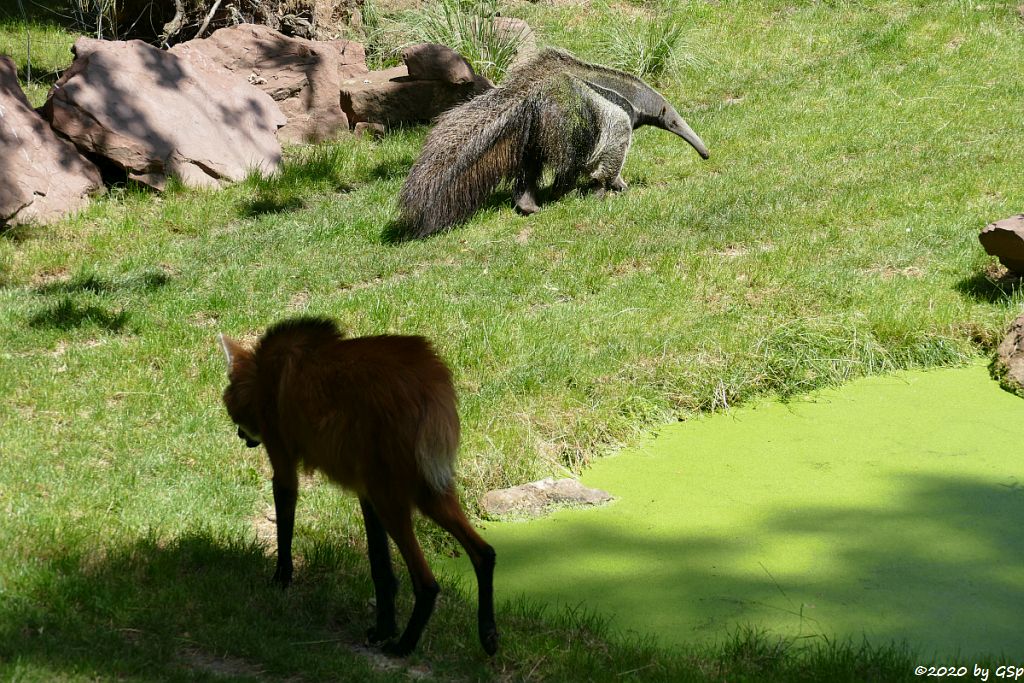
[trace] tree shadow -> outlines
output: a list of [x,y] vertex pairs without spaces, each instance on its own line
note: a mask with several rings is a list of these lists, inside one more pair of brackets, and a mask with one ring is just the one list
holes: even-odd
[[145,292],[151,292],[170,284],[171,276],[161,268],[146,268],[119,278],[114,278],[87,271],[80,272],[68,279],[55,280],[37,285],[33,288],[34,293],[45,296],[64,294],[68,295],[86,292],[99,295],[107,294],[122,290],[129,290]]
[[[17,590],[0,604],[0,660],[13,660],[29,670],[71,675],[84,673],[100,679],[167,680],[337,680],[378,680],[381,667],[364,643],[366,629],[372,622],[372,585],[364,556],[340,542],[307,555],[286,592],[270,583],[274,563],[257,541],[218,537],[208,530],[197,530],[172,539],[149,537],[105,553],[83,548],[68,554],[41,558],[21,576]],[[447,591],[442,613],[457,609],[461,620],[473,621],[473,609],[454,591]],[[429,649],[432,629],[429,624],[419,650]],[[400,620],[408,616],[409,605],[399,599]],[[404,576],[400,596],[409,592]]]
[[246,217],[253,218],[263,215],[285,213],[302,209],[306,204],[300,197],[288,194],[278,196],[268,193],[240,203],[240,213]]
[[88,326],[98,327],[108,332],[119,333],[123,331],[129,321],[129,314],[123,310],[112,310],[92,304],[81,304],[76,302],[69,296],[65,296],[59,301],[45,307],[28,318],[28,326],[32,328],[49,328],[67,331],[76,328]]
[[[792,637],[839,641],[864,637],[874,646],[909,644],[926,662],[935,657],[1003,655],[1017,662],[1024,654],[1019,636],[1024,608],[1024,524],[1024,486],[1018,480],[990,483],[961,477],[908,473],[895,482],[902,493],[898,503],[884,508],[819,505],[792,509],[782,500],[773,514],[752,519],[743,533],[676,535],[632,533],[627,527],[602,523],[598,515],[544,527],[544,532],[496,540],[500,566],[507,576],[525,575],[529,598],[562,605],[582,604],[612,617],[618,627],[652,633],[664,644],[706,642],[722,638],[729,628],[752,626]],[[769,567],[760,561],[768,554],[765,544],[804,544],[808,538],[827,550],[807,567]],[[613,571],[617,565],[635,570]]]
[[369,171],[369,178],[376,180],[392,180],[402,178],[408,175],[415,161],[413,157],[403,157],[401,158],[393,158],[382,161]]

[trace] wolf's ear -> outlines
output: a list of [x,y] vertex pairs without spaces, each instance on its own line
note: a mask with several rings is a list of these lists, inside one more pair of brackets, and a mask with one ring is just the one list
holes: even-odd
[[227,371],[230,376],[234,366],[236,359],[245,353],[245,349],[231,338],[219,332],[217,339],[225,355],[227,366]]

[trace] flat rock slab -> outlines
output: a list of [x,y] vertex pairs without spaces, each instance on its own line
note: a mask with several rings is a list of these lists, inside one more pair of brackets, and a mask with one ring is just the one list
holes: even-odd
[[551,477],[542,480],[504,489],[494,490],[486,493],[481,500],[481,506],[488,515],[494,517],[537,517],[547,514],[559,507],[600,505],[611,501],[614,497],[605,491],[586,487],[577,480],[568,478],[556,480]]
[[[855,645],[906,640],[926,664],[938,653],[940,663],[957,655],[967,663],[988,652],[994,661],[1024,664],[1021,616],[1024,612],[1024,477],[1021,454],[1024,443],[1024,402],[998,388],[982,359],[971,366],[864,379],[788,403],[770,401],[665,426],[644,446],[597,460],[582,476],[584,484],[615,490],[616,503],[604,507],[560,510],[545,518],[524,523],[490,522],[482,534],[497,552],[501,600],[519,594],[557,610],[561,605],[608,617],[612,630],[654,637],[663,647],[720,644],[744,627],[803,642],[850,638]],[[463,556],[436,563],[465,577],[467,590],[473,587],[471,563]]]
[[486,78],[476,75],[471,83],[454,84],[439,80],[416,79],[410,76],[407,67],[403,65],[380,71],[371,71],[361,76],[343,80],[341,87],[341,105],[352,125],[361,122],[379,123],[389,128],[402,124],[429,121],[444,111],[493,87]]
[[340,81],[368,72],[365,62],[365,50],[360,43],[345,40],[319,41],[289,37],[266,26],[250,24],[217,29],[209,38],[191,40],[172,47],[170,52],[188,58],[199,53],[262,90],[276,101],[287,118],[287,122],[277,133],[280,140],[291,143],[316,142],[332,138],[349,130],[349,120],[339,104]]
[[275,132],[288,121],[270,96],[210,60],[189,60],[139,41],[107,41],[79,38],[74,45],[75,60],[56,83],[41,113],[59,133],[72,140],[80,150],[109,159],[125,170],[130,178],[160,189],[171,175],[190,186],[217,187],[222,180],[238,181],[254,170],[264,173],[275,171],[281,160],[281,148]]
[[1004,389],[1024,398],[1024,315],[1020,315],[1011,325],[1006,335],[999,346],[992,366],[993,374]]
[[1020,274],[1024,274],[1024,214],[1020,214],[989,224],[979,235],[979,239],[988,254],[997,256],[1002,264],[1011,271]]
[[100,173],[96,166],[82,156],[71,142],[60,139],[32,107],[19,86],[15,63],[7,56],[0,56],[0,225],[15,225],[30,222],[47,223],[82,208],[89,202],[89,195],[103,189]]
[[402,59],[407,68],[410,78],[421,80],[439,80],[453,84],[463,84],[473,82],[476,75],[472,67],[464,57],[447,46],[430,43],[424,43],[406,47],[402,52]]

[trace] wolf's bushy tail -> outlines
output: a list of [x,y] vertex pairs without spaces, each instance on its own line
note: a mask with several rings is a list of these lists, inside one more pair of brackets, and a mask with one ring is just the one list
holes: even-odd
[[400,233],[406,238],[421,238],[461,222],[481,207],[499,183],[514,176],[520,168],[532,120],[530,100],[500,88],[488,92],[443,114],[437,121],[426,141],[420,156],[412,168],[400,192]]
[[421,418],[416,438],[415,449],[416,465],[421,476],[434,491],[441,493],[448,491],[454,484],[455,475],[454,469],[460,434],[459,420],[456,408],[454,391],[449,388],[446,393],[451,395],[435,396],[436,400],[427,403]]

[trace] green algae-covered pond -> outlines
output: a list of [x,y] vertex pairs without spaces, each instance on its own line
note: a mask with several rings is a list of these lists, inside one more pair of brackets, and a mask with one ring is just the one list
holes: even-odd
[[[499,600],[521,593],[543,603],[570,605],[610,617],[615,628],[653,636],[666,646],[720,640],[739,627],[751,626],[785,636],[826,636],[874,642],[904,641],[925,656],[994,654],[1024,659],[1024,401],[999,389],[981,363],[972,366],[871,378],[788,403],[766,402],[665,427],[645,445],[601,460],[583,475],[583,483],[611,491],[618,499],[604,508],[563,510],[537,522],[489,523],[483,533],[499,552],[496,585]],[[453,563],[468,578],[468,561]]]

